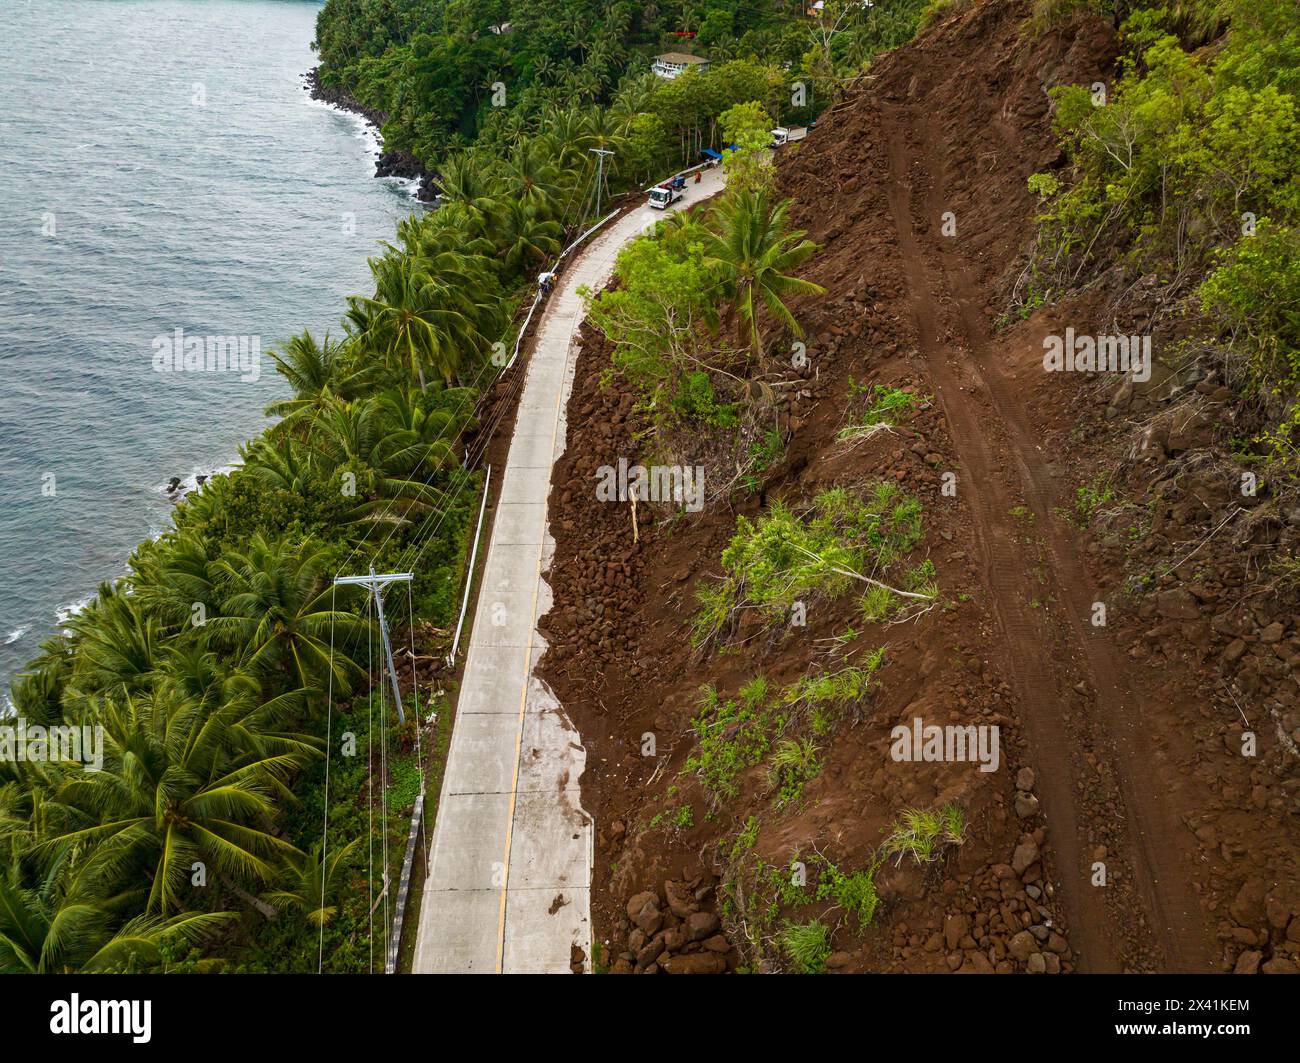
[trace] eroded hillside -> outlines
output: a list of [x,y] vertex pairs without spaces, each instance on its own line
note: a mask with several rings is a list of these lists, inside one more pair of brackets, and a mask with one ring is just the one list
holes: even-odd
[[[556,607],[542,625],[552,644],[542,667],[589,749],[583,796],[599,827],[592,913],[613,971],[799,968],[798,929],[816,921],[829,928],[827,966],[837,970],[1000,971],[1285,969],[1296,960],[1295,675],[1294,601],[1261,576],[1261,555],[1295,542],[1296,520],[1273,500],[1238,505],[1214,430],[1232,404],[1223,382],[1206,373],[1134,395],[1118,380],[1042,372],[1043,337],[1061,331],[1106,332],[1097,291],[1059,301],[1006,328],[1007,294],[1036,228],[1029,176],[1065,162],[1051,128],[1051,87],[1112,80],[1118,47],[1110,24],[1084,16],[1035,35],[1024,30],[1029,4],[988,2],[960,9],[872,67],[869,77],[823,115],[812,137],[780,154],[778,191],[793,200],[792,219],[823,247],[804,273],[827,293],[797,301],[808,364],[767,377],[784,456],[752,485],[694,514],[596,501],[599,468],[652,457],[633,395],[606,380],[610,345],[587,330],[551,500]],[[874,554],[877,579],[907,596],[873,610],[869,587],[830,582],[775,620],[754,583],[727,591],[732,608],[712,627],[697,619],[734,569],[723,553],[754,549],[773,513],[788,513],[796,536],[867,523],[895,536]],[[998,762],[902,759],[897,727],[999,735]],[[1120,471],[1104,506],[1086,503],[1098,470]],[[899,506],[915,507],[916,527],[893,526]],[[1257,755],[1242,755],[1245,731],[1257,735]],[[1133,567],[1155,573],[1135,593]]]

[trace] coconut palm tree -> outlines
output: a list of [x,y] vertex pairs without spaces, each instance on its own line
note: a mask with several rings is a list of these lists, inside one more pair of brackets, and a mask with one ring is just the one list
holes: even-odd
[[17,715],[30,723],[44,725],[60,722],[61,717],[62,695],[72,669],[74,658],[67,648],[67,639],[63,636],[56,636],[42,645],[42,654],[28,664],[27,668],[15,678],[11,686],[11,696]]
[[[460,205],[467,213],[474,227],[481,231],[496,209],[496,200],[492,191],[492,181],[489,168],[473,152],[463,151],[450,156],[438,172],[436,181],[440,195],[447,203]],[[442,214],[440,210],[434,213],[433,219],[423,219],[428,223]]]
[[553,160],[558,167],[567,170],[583,164],[584,145],[582,141],[586,131],[585,117],[582,110],[572,103],[562,108],[553,108],[547,114],[542,139],[547,143]]
[[[583,111],[584,129],[581,144],[586,149],[596,148],[618,152],[624,147],[625,140],[619,130],[619,120],[610,109],[592,105]],[[616,167],[616,159],[606,159],[606,172]]]
[[704,234],[705,262],[717,278],[723,296],[729,301],[728,315],[735,323],[736,344],[742,345],[746,329],[756,356],[763,357],[758,322],[760,307],[764,306],[797,337],[803,332],[783,300],[792,296],[824,294],[825,290],[817,284],[792,276],[790,271],[805,263],[818,249],[800,230],[786,232],[785,223],[789,202],[773,203],[765,190],[755,193],[746,189],[736,195],[726,197],[715,213],[712,229]]
[[279,400],[267,406],[266,416],[282,418],[272,431],[280,433],[293,431],[319,407],[327,394],[339,394],[347,398],[364,384],[368,371],[348,372],[345,365],[348,346],[346,342],[331,341],[328,332],[319,344],[308,330],[286,342],[280,350],[272,350],[271,355],[277,370],[293,388],[293,398]]
[[428,462],[430,455],[419,448],[443,445],[447,450],[438,452],[454,462],[454,452],[450,446],[467,420],[474,396],[473,389],[450,389],[442,393],[439,405],[432,409],[427,408],[422,395],[412,390],[392,389],[377,396],[377,401],[384,424],[384,435],[377,450],[382,452],[381,463],[385,469],[396,474],[409,475]]
[[656,78],[655,74],[646,74],[641,76],[624,80],[609,110],[615,129],[619,136],[626,137],[633,121],[637,115],[649,111],[653,98]]
[[[266,438],[260,438],[251,445],[241,449],[241,455],[247,475],[264,483],[276,490],[287,491],[304,497],[315,479],[314,452],[290,436],[285,436],[274,442]],[[313,424],[322,407],[313,411],[312,419],[304,421],[304,425]]]
[[[212,566],[219,585],[220,615],[208,621],[208,626],[230,646],[241,648],[240,667],[256,674],[278,669],[295,687],[324,690],[332,672],[334,687],[346,690],[362,670],[342,649],[367,631],[366,622],[349,611],[329,607],[335,591],[324,575],[326,556],[323,550],[295,546],[286,539],[270,542],[257,532],[244,551],[227,553]],[[332,651],[329,640],[332,626],[335,638]]]
[[535,212],[519,202],[508,202],[502,214],[500,231],[501,243],[500,258],[510,273],[522,272],[530,267],[539,267],[560,252],[563,230],[557,221],[539,219]]
[[398,222],[397,233],[402,253],[427,263],[450,254],[459,256],[459,271],[464,272],[489,263],[496,246],[484,235],[467,241],[466,232],[478,226],[478,219],[485,219],[489,225],[499,209],[499,202],[486,194],[477,200],[479,214],[472,213],[472,209],[460,201],[449,201],[430,214],[420,217],[413,215]]
[[406,365],[412,377],[418,379],[422,390],[427,389],[426,368],[431,368],[449,383],[460,368],[466,349],[482,349],[487,343],[472,323],[456,307],[459,298],[447,286],[432,281],[419,260],[403,255],[390,254],[370,261],[377,288],[373,297],[349,297],[348,321],[358,341],[378,354]]
[[396,392],[353,403],[337,402],[320,415],[312,441],[323,463],[352,475],[355,501],[348,518],[354,522],[366,522],[376,529],[381,525],[402,525],[445,500],[445,493],[433,484],[440,471],[458,465],[451,442],[453,418],[446,412],[427,413],[408,393]]
[[265,755],[255,752],[231,760],[229,730],[259,709],[254,699],[232,698],[211,712],[192,699],[178,700],[156,691],[150,695],[103,698],[95,704],[95,716],[103,731],[104,763],[101,771],[69,773],[57,792],[62,824],[37,846],[37,852],[50,858],[79,848],[79,875],[96,893],[121,895],[127,903],[142,894],[144,914],[165,917],[183,910],[197,869],[243,881],[273,883],[285,858],[299,851],[266,828],[276,808],[274,783],[306,763],[301,750],[313,742],[301,735],[294,751]]
[[161,648],[161,633],[159,621],[141,608],[141,603],[121,584],[101,583],[97,597],[85,608],[69,619],[68,625],[77,639],[78,650],[73,682],[79,691],[92,692],[107,690],[142,691],[150,686]]
[[[133,563],[134,572],[132,583],[140,608],[149,615],[156,617],[170,629],[203,622],[216,608],[210,565],[218,554],[207,537],[185,528],[168,533],[139,554]],[[245,452],[246,461],[255,461],[257,452],[262,448],[273,451],[269,444],[263,443]],[[250,475],[260,476],[260,469],[256,464],[248,466]],[[287,439],[279,446],[298,446]],[[196,604],[202,606],[202,613],[196,612]]]
[[15,872],[0,881],[0,973],[134,972],[148,970],[162,963],[167,948],[198,943],[234,917],[234,913],[185,913],[166,918],[141,914],[118,926],[101,898],[74,888],[69,894],[62,893],[59,873],[49,872],[35,889],[22,888]]
[[505,198],[534,210],[539,218],[553,218],[558,194],[558,169],[550,159],[546,144],[540,137],[521,142],[507,158],[502,173],[502,192]]
[[337,913],[337,903],[326,903],[333,893],[339,870],[349,862],[362,840],[357,838],[330,853],[322,859],[323,845],[319,841],[314,845],[310,855],[303,854],[289,858],[282,886],[266,895],[267,900],[280,907],[292,907],[302,912],[313,927],[321,927],[329,924]]

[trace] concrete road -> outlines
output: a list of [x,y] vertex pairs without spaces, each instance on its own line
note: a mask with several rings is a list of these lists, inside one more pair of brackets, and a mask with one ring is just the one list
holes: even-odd
[[[576,252],[549,299],[538,327],[503,479],[495,469],[496,517],[487,553],[431,848],[413,968],[416,973],[568,973],[574,944],[591,960],[590,887],[593,852],[593,821],[582,807],[579,780],[586,764],[581,738],[548,688],[533,673],[546,644],[537,631],[537,619],[551,609],[551,591],[542,577],[554,553],[546,512],[553,464],[565,447],[565,416],[577,357],[576,331],[584,312],[577,288],[604,286],[621,247],[664,214],[643,206],[615,221]],[[722,172],[714,169],[687,189],[684,207],[721,190]]]

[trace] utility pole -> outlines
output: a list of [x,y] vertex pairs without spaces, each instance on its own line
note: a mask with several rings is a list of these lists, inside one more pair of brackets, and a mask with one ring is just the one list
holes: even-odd
[[601,194],[603,186],[603,163],[604,157],[613,155],[614,151],[605,149],[593,148],[588,150],[598,155],[598,165],[599,169],[596,196],[596,210],[595,214],[597,222],[601,216],[600,210],[601,208]]
[[391,682],[394,700],[400,724],[405,724],[405,719],[400,692],[397,681],[390,640],[383,607],[382,591],[388,584],[396,582],[410,582],[413,578],[413,572],[376,575],[372,564],[368,576],[336,577],[334,585],[359,585],[367,587],[375,602]]

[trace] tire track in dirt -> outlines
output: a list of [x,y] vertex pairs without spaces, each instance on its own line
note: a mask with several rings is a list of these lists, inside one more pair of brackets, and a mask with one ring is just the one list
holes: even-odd
[[1018,500],[980,425],[985,415],[965,392],[959,369],[950,364],[941,340],[942,281],[932,276],[916,234],[912,213],[912,155],[908,142],[909,118],[902,108],[887,107],[882,111],[881,134],[887,145],[890,172],[888,203],[901,254],[921,354],[925,359],[958,456],[959,470],[958,491],[973,484],[979,488],[965,492],[976,518],[974,532],[982,574],[1003,639],[999,649],[1019,702],[1021,719],[1035,765],[1043,814],[1050,827],[1049,842],[1061,865],[1057,876],[1071,939],[1081,970],[1120,970],[1119,948],[1104,929],[1110,925],[1101,891],[1084,886],[1087,863],[1081,847],[1082,832],[1074,797],[1076,770],[1061,708],[1069,698],[1058,686],[1061,673],[1046,666],[1056,656],[1053,634],[1043,611],[1031,607],[1037,591],[1013,542],[1018,529],[1010,525],[1010,512]]
[[[1155,930],[1164,957],[1159,969],[1178,971],[1214,971],[1202,909],[1189,886],[1191,875],[1176,841],[1184,829],[1166,798],[1168,784],[1155,776],[1156,756],[1123,661],[1106,631],[1084,623],[1096,600],[1095,588],[1079,558],[1076,543],[1066,524],[1054,515],[1062,500],[1026,415],[994,356],[977,280],[952,241],[941,240],[933,231],[945,206],[946,146],[939,114],[930,111],[922,123],[909,123],[925,146],[922,162],[931,180],[920,231],[930,233],[931,250],[957,310],[957,323],[972,355],[971,367],[981,392],[988,396],[1010,443],[1021,487],[1044,532],[1056,598],[1062,603],[1072,659],[1084,667],[1093,711],[1087,725],[1094,749],[1104,750],[1118,781],[1129,861],[1146,911],[1147,925]],[[996,515],[1006,522],[1005,510]]]

